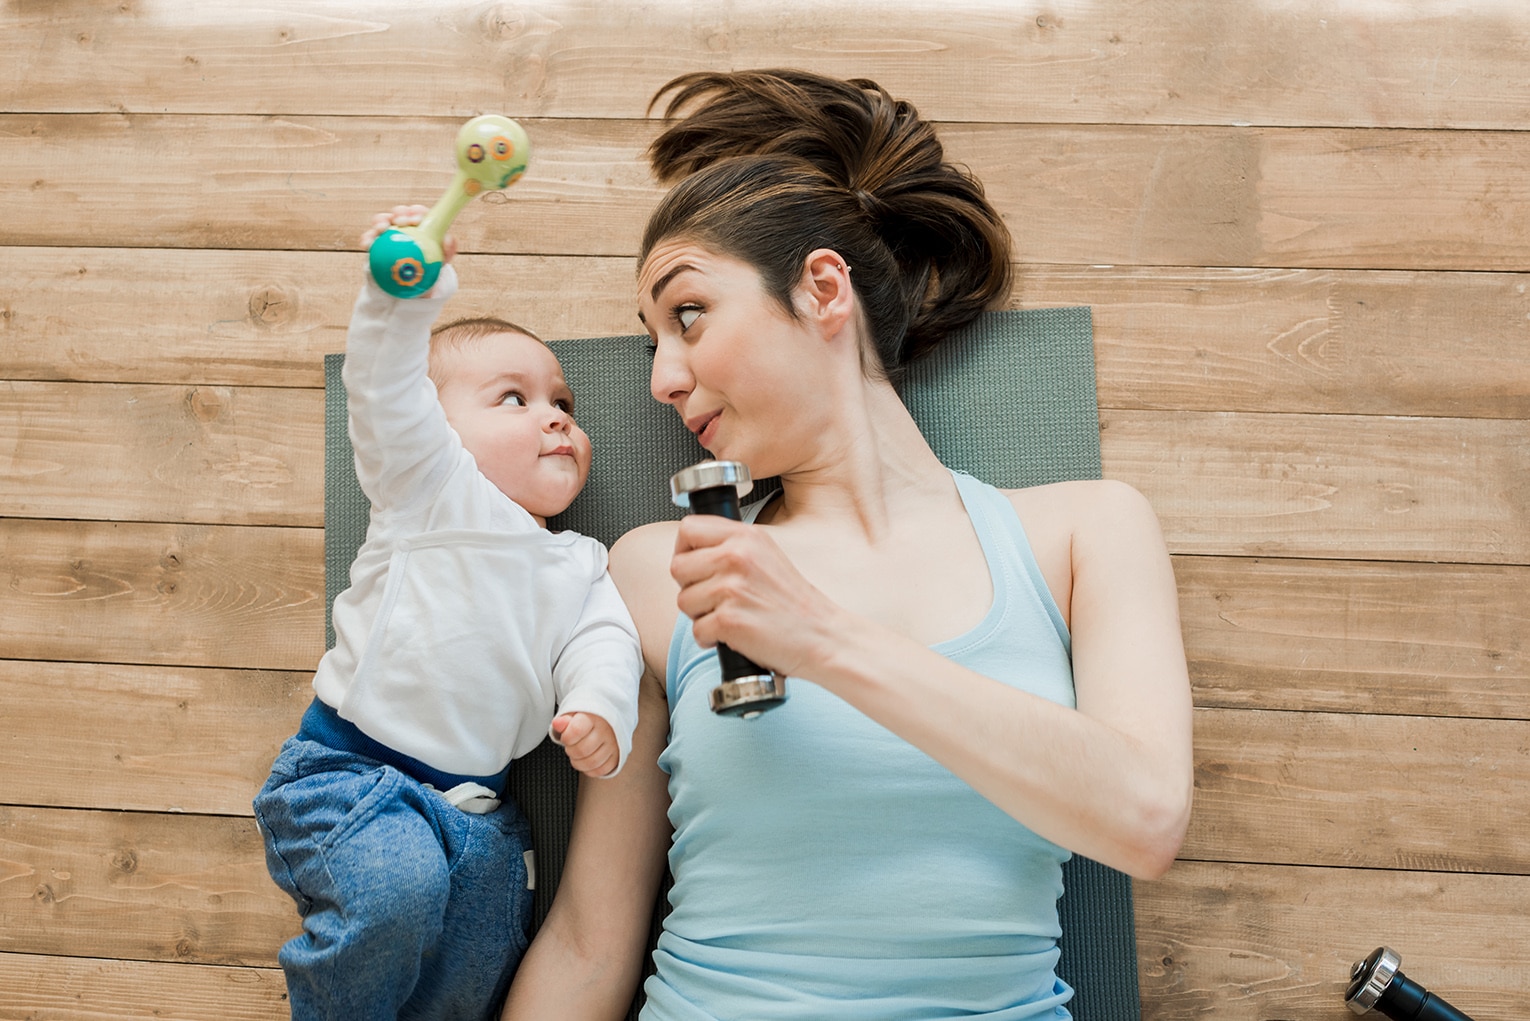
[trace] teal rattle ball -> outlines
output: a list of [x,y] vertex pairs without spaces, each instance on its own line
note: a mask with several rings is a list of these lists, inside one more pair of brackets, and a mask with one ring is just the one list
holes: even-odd
[[438,245],[434,259],[430,258],[420,240],[395,227],[386,231],[373,242],[369,252],[369,264],[374,279],[385,292],[400,298],[411,298],[423,294],[433,287],[440,273],[443,264]]
[[502,190],[521,178],[529,162],[530,142],[519,123],[499,115],[483,115],[465,122],[455,139],[457,173],[444,194],[416,227],[392,228],[375,239],[369,252],[370,270],[379,287],[395,297],[410,298],[426,293],[435,283],[443,266],[443,248],[447,231],[455,217],[468,202],[485,192]]

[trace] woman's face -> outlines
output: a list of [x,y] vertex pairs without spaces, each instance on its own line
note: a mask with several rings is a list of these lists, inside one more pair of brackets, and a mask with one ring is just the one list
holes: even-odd
[[639,274],[638,313],[651,338],[654,361],[650,388],[655,399],[674,406],[686,425],[713,457],[743,461],[759,477],[777,474],[793,465],[787,458],[809,450],[823,402],[811,400],[815,368],[812,360],[825,345],[813,343],[809,323],[792,318],[764,288],[758,271],[742,260],[717,254],[691,242],[678,241],[659,244],[650,253]]

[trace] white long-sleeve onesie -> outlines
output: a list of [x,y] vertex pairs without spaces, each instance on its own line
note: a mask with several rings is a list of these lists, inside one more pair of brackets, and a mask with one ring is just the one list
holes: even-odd
[[492,776],[541,742],[556,712],[588,711],[608,721],[618,738],[621,766],[630,751],[642,657],[633,622],[606,570],[607,550],[596,540],[570,532],[551,533],[483,476],[446,418],[427,372],[429,329],[457,281],[448,265],[430,298],[394,299],[368,280],[353,309],[343,371],[358,478],[372,505],[368,534],[350,570],[350,585],[333,603],[335,646],[322,658],[313,681],[316,695],[370,738],[446,773]]

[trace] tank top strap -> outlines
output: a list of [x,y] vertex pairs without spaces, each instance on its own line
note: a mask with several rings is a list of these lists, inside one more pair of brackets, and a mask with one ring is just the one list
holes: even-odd
[[743,505],[740,510],[741,520],[746,523],[754,523],[760,514],[774,499],[780,495],[781,490],[776,490],[763,497]]
[[1007,594],[998,590],[998,583],[1001,579],[1015,586],[1015,594],[1025,594],[1036,600],[1045,611],[1065,649],[1071,653],[1071,636],[1062,614],[1047,584],[1014,506],[1002,491],[962,471],[950,470],[996,581],[995,600],[1007,598]]

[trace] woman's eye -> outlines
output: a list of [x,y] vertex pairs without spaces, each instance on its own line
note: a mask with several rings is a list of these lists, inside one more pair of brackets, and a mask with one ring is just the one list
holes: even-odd
[[650,359],[655,359],[657,350],[657,342],[650,341],[644,345],[644,349],[647,355]]
[[507,404],[517,406],[526,406],[526,401],[523,395],[515,391],[509,391],[501,396],[499,403],[503,405]]
[[677,310],[676,319],[680,324],[682,331],[687,330],[694,324],[701,314],[702,310],[698,307],[694,306],[682,306]]

